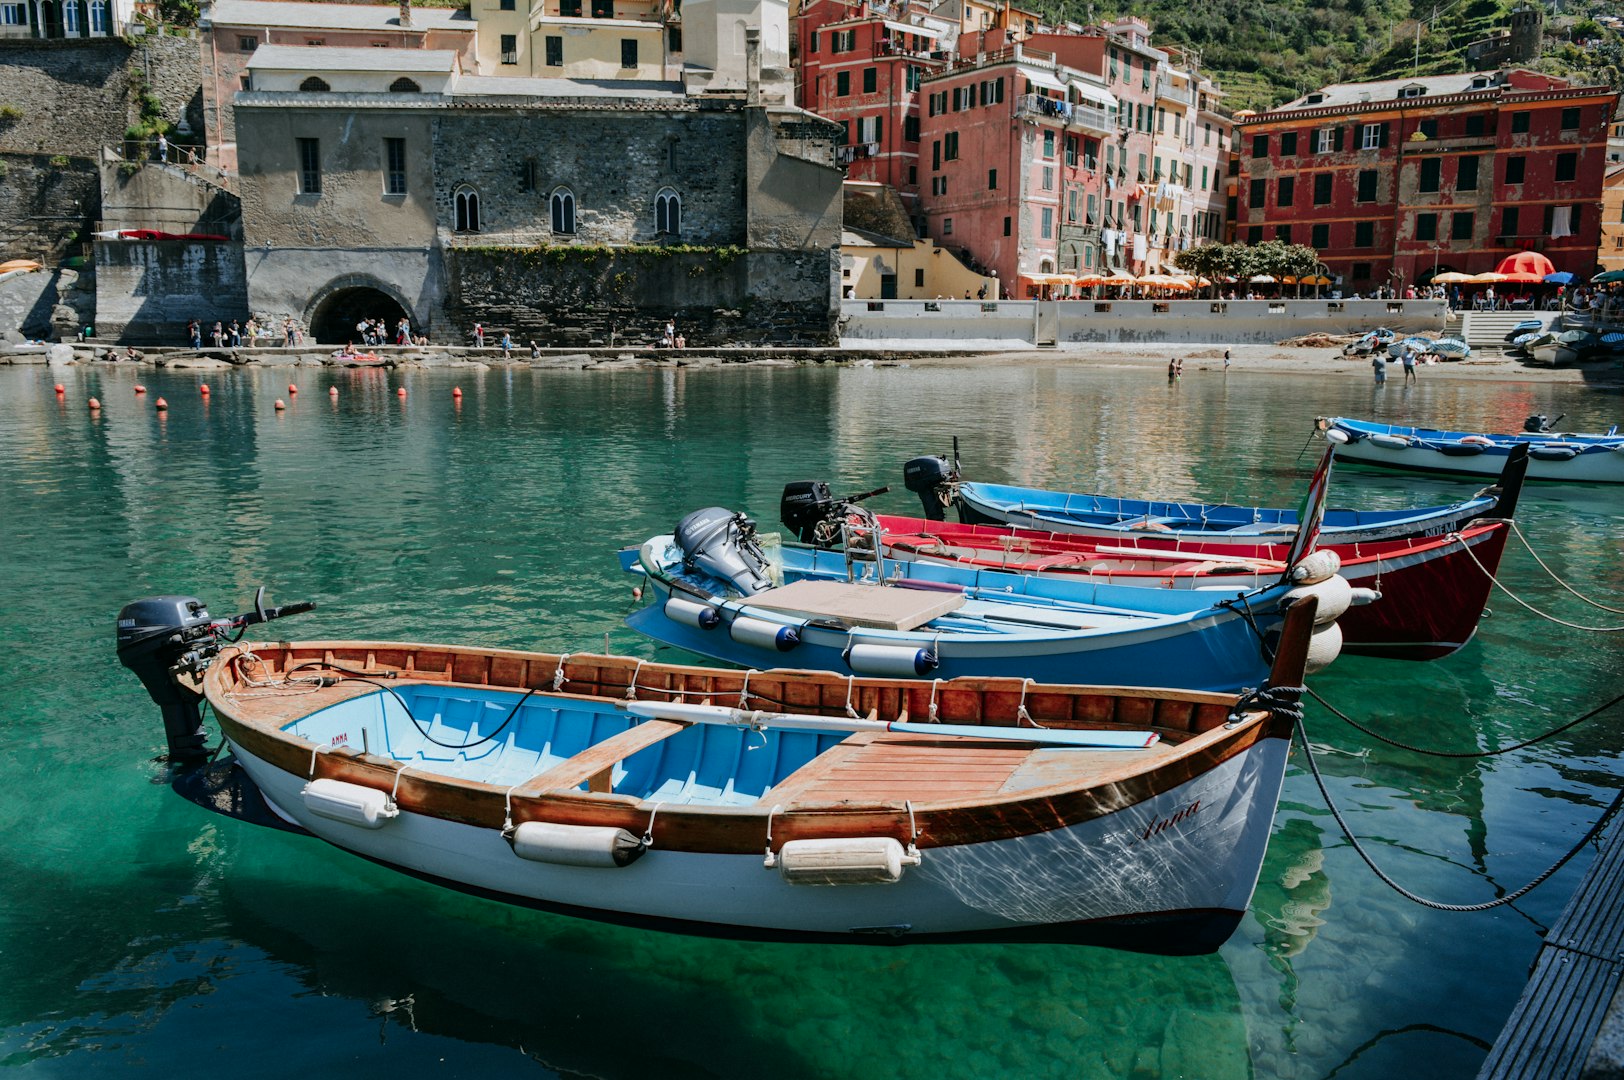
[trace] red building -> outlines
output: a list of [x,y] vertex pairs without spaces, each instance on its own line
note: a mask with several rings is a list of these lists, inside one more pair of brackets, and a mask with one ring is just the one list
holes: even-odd
[[909,22],[905,10],[883,17],[870,13],[867,3],[852,3],[845,0],[809,0],[797,14],[795,30],[799,70],[798,102],[801,107],[840,123],[846,130],[846,145],[840,152],[850,179],[886,183],[915,205],[919,192],[919,86],[925,75],[943,68],[946,56],[940,40],[946,33],[956,37],[954,24],[922,18],[921,23]]
[[1438,271],[1487,272],[1508,254],[1530,249],[1542,251],[1558,269],[1587,277],[1595,266],[1609,119],[1618,95],[1607,87],[1573,87],[1561,79],[1521,70],[1331,85],[1266,113],[1237,116],[1235,147],[1239,167],[1235,240],[1247,243],[1276,239],[1313,246],[1348,293],[1426,283]]

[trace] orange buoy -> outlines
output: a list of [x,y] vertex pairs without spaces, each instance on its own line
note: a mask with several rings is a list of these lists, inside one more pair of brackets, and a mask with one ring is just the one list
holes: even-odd
[[453,397],[459,399],[464,395],[462,391],[459,387],[453,389],[452,394]]
[[634,587],[632,590],[632,596],[634,600],[641,601],[643,593],[641,587]]
[[97,411],[102,407],[99,399],[92,397],[87,400],[87,405],[90,411]]
[[59,396],[65,395],[65,389],[63,385],[59,383],[54,385],[54,392]]
[[168,402],[162,397],[158,397],[155,402],[155,408],[160,411],[166,411],[168,408]]
[[210,389],[207,383],[200,385],[200,395],[207,398],[210,394]]
[[277,411],[282,411],[286,409],[286,402],[282,399],[276,399],[274,407]]
[[294,384],[290,383],[288,387],[288,393],[291,395],[296,395],[298,392],[298,387]]
[[405,398],[407,393],[406,388],[402,387],[397,390],[397,396],[401,398]]
[[136,384],[133,389],[134,393],[137,395],[144,395],[147,391],[146,387],[141,384]]
[[335,385],[335,387],[330,387],[329,392],[328,391],[330,397],[334,398],[338,397],[339,393],[338,389]]

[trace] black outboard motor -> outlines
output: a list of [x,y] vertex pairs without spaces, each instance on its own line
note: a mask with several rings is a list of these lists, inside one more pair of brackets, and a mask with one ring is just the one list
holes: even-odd
[[956,467],[943,456],[920,456],[906,462],[903,469],[905,486],[920,498],[926,519],[934,521],[944,521],[947,506],[951,504],[959,477]]
[[1527,433],[1547,433],[1552,431],[1555,423],[1559,422],[1566,414],[1561,414],[1553,421],[1544,414],[1533,414],[1526,418],[1522,430]]
[[674,536],[684,555],[684,566],[691,570],[699,570],[732,584],[743,595],[748,596],[772,587],[767,560],[756,538],[755,523],[745,515],[719,507],[709,507],[689,513],[677,525]]
[[227,631],[314,609],[314,603],[305,602],[267,609],[263,604],[264,587],[257,590],[254,611],[226,619],[211,619],[202,600],[187,596],[164,596],[147,598],[129,604],[120,611],[117,623],[117,654],[122,664],[137,674],[162,713],[170,758],[179,761],[197,761],[205,756],[201,714],[202,694],[178,680],[180,675],[202,673],[219,652]]
[[820,481],[802,481],[787,484],[782,493],[780,507],[780,521],[803,543],[816,543],[818,526],[835,514],[836,502],[827,483]]

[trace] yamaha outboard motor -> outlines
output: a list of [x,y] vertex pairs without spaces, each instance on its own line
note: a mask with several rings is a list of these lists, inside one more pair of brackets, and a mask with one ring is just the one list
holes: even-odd
[[904,464],[904,481],[906,487],[920,498],[926,518],[933,521],[945,521],[945,512],[954,497],[959,476],[956,467],[943,456],[922,456],[910,460]]
[[687,514],[677,525],[674,536],[684,555],[684,566],[691,570],[698,570],[730,583],[743,595],[750,595],[772,587],[767,560],[756,539],[754,522],[744,515],[719,507],[709,507]]
[[313,609],[315,604],[306,602],[268,609],[263,606],[264,589],[257,590],[254,611],[226,619],[211,619],[202,600],[188,596],[164,596],[147,598],[129,604],[120,611],[117,623],[117,653],[120,661],[140,678],[155,703],[161,707],[170,758],[180,761],[196,761],[205,756],[201,714],[202,695],[190,685],[180,681],[180,675],[200,675],[219,652],[228,631]]

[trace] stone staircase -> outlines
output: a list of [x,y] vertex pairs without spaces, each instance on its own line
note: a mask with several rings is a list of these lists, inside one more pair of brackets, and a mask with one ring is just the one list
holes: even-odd
[[1462,319],[1460,334],[1473,349],[1504,349],[1506,335],[1519,323],[1530,320],[1539,320],[1547,330],[1560,319],[1560,312],[1550,311],[1468,311],[1456,314]]

